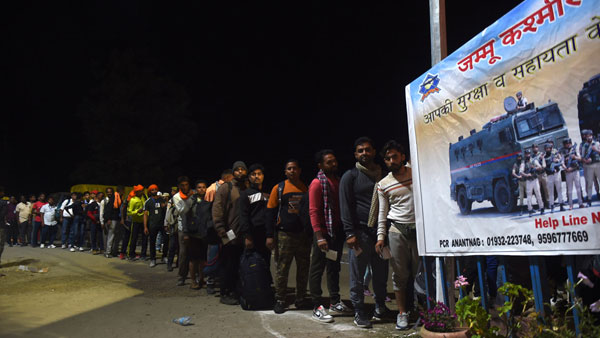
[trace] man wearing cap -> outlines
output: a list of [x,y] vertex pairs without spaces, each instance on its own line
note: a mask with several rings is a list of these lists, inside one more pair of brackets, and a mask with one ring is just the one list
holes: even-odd
[[577,147],[572,145],[572,140],[569,138],[563,141],[563,147],[561,150],[561,154],[564,159],[565,174],[566,180],[566,190],[569,206],[569,210],[573,209],[572,189],[574,184],[581,209],[585,207],[580,182],[579,170],[581,167],[581,156],[578,154]]
[[549,194],[548,200],[550,212],[553,213],[554,201],[554,195],[555,187],[558,197],[558,202],[560,206],[560,211],[564,211],[561,183],[561,171],[563,168],[563,162],[562,157],[558,151],[553,146],[553,142],[550,138],[544,146],[545,151],[542,165],[546,174],[547,185]]
[[519,91],[516,93],[517,101],[517,107],[518,111],[524,111],[528,103],[527,99],[524,97],[523,96],[521,91]]
[[582,138],[581,153],[584,171],[584,177],[585,177],[588,206],[591,206],[592,192],[593,186],[600,177],[600,143],[593,140],[593,134],[591,130],[582,130]]
[[537,178],[537,173],[542,166],[539,163],[536,159],[532,157],[529,148],[524,153],[524,160],[521,166],[521,174],[526,180],[526,187],[528,207],[529,217],[533,215],[532,199],[532,195],[534,192],[540,209],[540,214],[543,215],[544,213],[544,206],[543,202],[541,198],[540,189]]
[[542,203],[546,206],[550,205],[549,204],[548,199],[549,194],[547,184],[547,176],[542,164],[544,161],[544,153],[540,152],[538,145],[534,143],[531,147],[531,159],[536,161],[540,165],[536,172],[539,186],[542,195],[543,201],[537,203]]
[[[133,195],[130,199],[128,203],[127,211],[127,215],[131,217],[131,228],[127,251],[128,259],[132,261],[136,259],[135,251],[139,232],[140,232],[143,226],[143,216],[144,212],[143,207],[144,203],[142,197],[145,188],[141,185],[135,185],[132,191]],[[141,249],[144,251],[144,248]]]
[[[243,243],[240,234],[239,225],[238,200],[242,191],[246,190],[248,185],[247,178],[248,169],[245,163],[241,161],[236,161],[232,167],[234,177],[232,181],[220,186],[216,193],[212,208],[212,213],[214,225],[218,235],[223,241],[222,256],[223,268],[221,274],[220,302],[229,305],[239,305],[236,289],[238,278],[238,271],[240,259],[243,252]],[[233,231],[233,236],[231,236],[231,231]]]
[[517,156],[516,162],[513,164],[512,173],[512,177],[518,181],[518,186],[520,205],[520,215],[522,215],[524,209],[524,205],[526,193],[526,179],[522,175],[521,169],[522,159],[523,158],[521,152]]

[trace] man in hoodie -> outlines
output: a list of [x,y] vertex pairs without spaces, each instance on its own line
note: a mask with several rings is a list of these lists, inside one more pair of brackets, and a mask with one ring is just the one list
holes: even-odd
[[214,225],[218,235],[223,241],[223,245],[221,257],[223,264],[221,272],[221,278],[220,299],[221,303],[229,305],[239,305],[236,289],[237,282],[239,277],[238,273],[240,258],[243,252],[243,243],[239,231],[239,215],[237,207],[239,197],[241,192],[247,189],[247,175],[248,171],[245,163],[241,161],[236,161],[232,168],[234,177],[232,181],[220,186],[216,193],[212,208],[212,214]]
[[249,188],[240,193],[239,205],[239,227],[240,237],[244,237],[244,245],[246,249],[253,249],[261,255],[269,267],[270,265],[271,253],[266,246],[266,224],[265,226],[267,203],[270,194],[263,191],[264,171],[264,167],[260,164],[252,164],[249,169]]
[[[296,274],[296,294],[295,305],[297,309],[303,309],[311,306],[306,296],[309,269],[310,263],[311,239],[307,234],[303,225],[300,212],[302,198],[307,194],[307,188],[300,178],[301,169],[297,160],[291,159],[286,162],[284,171],[287,179],[273,187],[267,205],[267,247],[272,250],[277,246],[278,254],[275,259],[277,264],[275,281],[276,301],[273,311],[278,314],[285,313],[288,276],[292,261],[295,259],[297,269]],[[277,245],[274,240],[277,236]]]
[[131,230],[128,245],[128,259],[132,261],[136,260],[136,254],[135,252],[137,243],[138,235],[143,227],[143,213],[144,215],[143,207],[144,201],[142,197],[144,192],[144,187],[141,185],[135,185],[132,191],[133,195],[129,200],[127,210],[127,215],[131,217]]
[[349,254],[350,278],[350,298],[355,310],[355,317],[354,322],[358,327],[365,328],[371,327],[371,323],[364,307],[364,277],[366,268],[370,263],[372,270],[372,279],[376,305],[373,320],[380,320],[389,310],[385,307],[386,287],[388,276],[388,262],[380,257],[375,250],[376,236],[375,223],[372,228],[368,223],[375,183],[380,180],[382,175],[380,166],[374,162],[376,152],[373,141],[367,137],[361,137],[354,142],[355,150],[354,154],[357,161],[355,167],[347,171],[342,177],[340,183],[340,211],[347,244],[350,249]]
[[[315,158],[319,171],[309,186],[309,213],[314,234],[309,278],[309,285],[313,306],[313,312],[312,319],[321,322],[333,322],[333,318],[322,304],[321,298],[322,294],[321,281],[323,273],[327,269],[327,285],[330,297],[329,312],[342,314],[349,311],[346,305],[341,301],[339,283],[339,273],[341,269],[341,260],[345,238],[340,218],[339,203],[339,188],[338,161],[332,149],[325,149],[316,153]],[[337,255],[328,259],[327,254],[330,250]]]

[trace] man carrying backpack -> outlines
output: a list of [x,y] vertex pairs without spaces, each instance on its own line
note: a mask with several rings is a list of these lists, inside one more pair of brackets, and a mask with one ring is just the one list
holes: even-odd
[[187,213],[182,215],[183,222],[183,226],[182,230],[185,249],[189,265],[189,271],[192,282],[190,288],[195,290],[200,289],[203,282],[203,273],[202,269],[206,261],[207,251],[207,246],[205,241],[207,226],[212,226],[211,217],[211,203],[203,201],[206,191],[207,186],[206,181],[201,180],[196,183],[196,189],[194,195],[188,198],[193,201]]
[[[315,157],[319,170],[317,176],[311,183],[309,187],[309,212],[314,235],[309,278],[309,284],[311,296],[313,303],[313,312],[312,319],[321,322],[333,322],[333,318],[322,304],[321,297],[322,293],[321,282],[323,273],[327,268],[327,282],[330,298],[329,311],[336,313],[345,313],[349,311],[348,307],[342,302],[339,292],[339,274],[341,267],[341,260],[345,238],[339,212],[339,189],[338,162],[332,149],[325,149],[318,152]],[[335,252],[335,257],[327,256],[328,251]]]
[[300,178],[301,170],[298,160],[290,159],[285,163],[285,170],[286,180],[273,187],[267,205],[267,237],[266,246],[271,250],[275,249],[274,236],[277,236],[277,247],[278,251],[275,287],[276,291],[276,302],[274,306],[274,312],[278,314],[285,312],[285,303],[289,270],[293,259],[295,258],[297,267],[296,276],[296,296],[295,305],[299,310],[310,306],[306,298],[306,293],[310,261],[311,241],[305,230],[301,219],[300,208],[301,201],[308,190]]
[[238,271],[239,267],[240,258],[243,252],[243,247],[242,240],[239,235],[239,214],[237,208],[237,203],[241,192],[247,189],[247,175],[248,171],[245,163],[241,161],[236,161],[232,168],[234,177],[232,181],[220,186],[216,193],[212,208],[212,213],[215,230],[223,242],[222,255],[222,260],[223,266],[221,272],[220,302],[227,305],[239,305],[236,287],[239,275]]

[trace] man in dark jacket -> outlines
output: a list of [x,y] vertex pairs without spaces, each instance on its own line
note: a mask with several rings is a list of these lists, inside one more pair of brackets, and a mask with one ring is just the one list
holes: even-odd
[[246,249],[255,249],[263,258],[269,267],[270,265],[271,252],[266,247],[266,216],[267,202],[269,197],[268,193],[263,192],[264,168],[261,164],[252,164],[249,169],[249,188],[241,192],[238,205],[239,213],[239,228],[240,236],[244,238],[244,245]]
[[238,277],[239,262],[243,251],[243,246],[242,241],[239,235],[239,214],[237,211],[237,203],[241,192],[247,189],[247,167],[243,161],[236,161],[232,167],[234,178],[231,182],[221,185],[216,193],[212,209],[213,222],[218,235],[223,241],[222,257],[223,267],[221,271],[221,287],[220,289],[221,303],[229,305],[238,305],[239,303],[236,288]]
[[388,262],[379,257],[375,250],[376,236],[376,221],[369,227],[368,222],[375,183],[382,178],[381,168],[373,161],[376,153],[372,140],[366,137],[361,137],[355,141],[355,157],[357,161],[355,167],[347,171],[342,177],[340,183],[340,211],[347,244],[350,249],[349,255],[350,277],[350,298],[355,310],[355,318],[354,323],[359,327],[371,327],[371,323],[364,309],[364,286],[363,286],[365,271],[369,264],[372,269],[374,290],[376,305],[373,320],[380,320],[388,311],[385,305],[386,287],[388,276]]

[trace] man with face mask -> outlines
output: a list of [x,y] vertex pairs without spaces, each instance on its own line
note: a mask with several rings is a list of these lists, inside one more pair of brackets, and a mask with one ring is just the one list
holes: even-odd
[[521,172],[522,157],[522,153],[518,153],[516,162],[513,164],[512,173],[512,177],[518,181],[518,186],[520,205],[520,215],[522,215],[524,209],[524,205],[526,193],[526,181]]
[[563,168],[563,161],[561,156],[553,146],[553,142],[550,138],[544,147],[545,151],[544,156],[544,168],[547,178],[547,184],[549,195],[548,199],[550,212],[553,213],[554,209],[554,192],[556,187],[558,202],[560,206],[560,211],[564,211],[561,183],[561,172]]
[[600,177],[600,143],[593,140],[593,134],[591,130],[582,130],[582,137],[583,141],[581,147],[581,153],[584,170],[584,177],[585,177],[588,206],[591,207],[592,203],[592,190],[597,181]]
[[567,198],[569,205],[569,210],[573,210],[573,197],[572,191],[574,185],[580,206],[580,208],[584,208],[585,206],[582,194],[579,171],[581,167],[581,157],[577,150],[577,147],[572,145],[571,138],[563,140],[563,147],[561,150],[561,154],[564,159]]
[[542,167],[536,159],[532,158],[531,152],[528,148],[524,153],[524,160],[521,166],[521,174],[526,180],[526,188],[528,207],[529,217],[533,216],[532,197],[534,192],[540,209],[540,214],[543,215],[544,213],[544,205],[541,197],[539,184],[537,178],[537,174]]
[[246,249],[255,249],[263,258],[270,267],[271,253],[266,246],[266,227],[265,223],[266,219],[267,202],[270,194],[263,191],[264,173],[264,167],[260,164],[252,164],[249,169],[249,188],[240,193],[239,205],[239,227],[240,235],[244,237],[244,245]]
[[355,312],[354,324],[364,329],[371,327],[371,321],[364,307],[364,276],[367,267],[370,263],[372,270],[372,279],[376,305],[373,320],[381,320],[389,311],[385,305],[386,287],[388,276],[388,262],[379,257],[375,249],[375,245],[377,237],[377,229],[368,225],[375,184],[382,178],[381,167],[374,162],[376,152],[373,141],[365,136],[355,140],[354,149],[354,154],[357,161],[354,168],[347,171],[342,177],[340,183],[340,205],[341,219],[345,233],[347,245],[350,249],[349,255],[350,277],[350,296]]
[[248,172],[246,164],[241,161],[236,161],[232,167],[234,179],[220,186],[216,193],[212,208],[212,213],[215,230],[224,243],[221,257],[223,264],[221,275],[220,302],[227,305],[239,305],[238,296],[236,289],[238,278],[238,274],[240,258],[243,252],[243,244],[241,236],[239,234],[239,221],[238,202],[241,192],[247,189],[247,176]]

